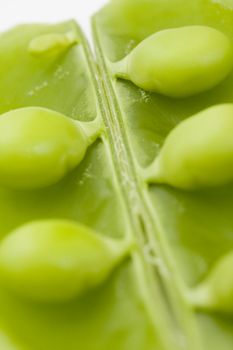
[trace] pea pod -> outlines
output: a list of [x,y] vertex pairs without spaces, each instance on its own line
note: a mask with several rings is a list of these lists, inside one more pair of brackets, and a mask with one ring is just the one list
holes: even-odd
[[[232,53],[233,33],[232,8],[227,1],[195,0],[189,3],[184,0],[112,0],[93,17],[93,32],[96,57],[96,62],[82,33],[73,21],[54,25],[23,25],[0,35],[0,113],[11,131],[26,140],[27,150],[31,152],[42,145],[46,151],[40,164],[35,151],[30,159],[19,149],[23,142],[9,137],[11,133],[1,132],[10,142],[0,150],[8,153],[2,165],[7,174],[0,185],[0,348],[75,350],[81,348],[89,350],[177,350],[232,349],[233,337],[230,272],[231,267],[233,190],[231,171],[231,120],[233,97]],[[163,158],[167,158],[166,182],[155,176]],[[15,162],[14,153],[23,154],[22,169],[24,182],[14,175],[20,168],[21,162]],[[58,167],[64,156],[72,160],[70,168]],[[161,72],[162,89],[152,85]],[[32,127],[30,118],[24,124],[26,112],[36,116]],[[157,46],[158,41],[163,60],[158,64]],[[133,79],[128,74],[129,62],[136,62],[131,72]],[[35,123],[39,132],[28,133],[28,126],[33,129]],[[185,158],[193,165],[188,168],[182,166]],[[191,42],[196,51],[190,55]],[[34,169],[40,170],[40,181]],[[8,117],[13,114],[12,121],[8,125]],[[47,148],[50,139],[53,148]],[[197,150],[198,139],[201,147]]]
[[0,283],[0,349],[42,349],[73,350],[81,348],[89,350],[149,349],[163,343],[160,334],[154,326],[155,321],[150,309],[154,294],[150,290],[149,267],[145,265],[145,260],[139,249],[128,249],[130,242],[135,241],[136,229],[128,214],[128,209],[119,178],[119,167],[112,153],[113,142],[108,122],[108,115],[98,76],[98,72],[87,43],[76,23],[71,21],[54,25],[35,24],[18,26],[0,36],[0,88],[1,92],[0,111],[0,213],[0,247],[1,252]]
[[[144,240],[148,242],[146,251],[150,253],[150,262],[154,269],[154,273],[159,275],[171,319],[175,320],[176,335],[170,348],[199,350],[210,348],[214,350],[231,350],[233,345],[233,325],[230,305],[231,291],[231,282],[229,270],[217,272],[223,258],[233,249],[232,231],[233,189],[231,174],[231,105],[233,101],[233,82],[231,53],[233,41],[233,19],[231,1],[196,0],[189,2],[182,0],[169,1],[153,0],[119,0],[109,2],[93,19],[93,30],[98,60],[105,84],[105,90],[110,101],[111,112],[119,126],[118,145],[120,138],[125,150],[124,163],[129,164],[127,190],[134,213],[140,207],[140,219],[144,234]],[[207,302],[201,305],[201,287],[203,283],[207,291],[219,290],[223,287],[226,293],[216,294],[215,304],[209,307]],[[226,52],[216,60],[215,73],[211,74],[211,65],[209,59],[213,52]],[[172,328],[166,334],[172,334]],[[226,72],[220,77],[219,72]]]

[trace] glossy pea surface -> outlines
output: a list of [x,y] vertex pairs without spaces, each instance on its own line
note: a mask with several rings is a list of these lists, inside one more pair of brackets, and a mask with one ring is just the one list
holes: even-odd
[[233,280],[232,276],[233,260],[233,255],[232,251],[219,259],[210,272],[206,277],[202,283],[194,289],[191,293],[191,301],[197,308],[209,310],[213,312],[216,311],[219,313],[233,314]]
[[195,25],[161,30],[145,39],[135,48],[131,52],[126,59],[127,71],[130,80],[143,89],[160,93],[172,97],[180,98],[194,95],[210,89],[214,87],[224,79],[231,72],[233,65],[233,46],[228,37],[221,32],[213,28],[205,26],[196,26]]
[[27,189],[44,187],[55,183],[65,176],[65,174],[76,166],[84,157],[87,147],[87,138],[83,130],[71,120],[65,116],[54,111],[48,109],[37,107],[26,107],[28,108],[17,109],[1,115],[0,120],[0,182],[2,186]]
[[63,302],[74,298],[78,298],[81,294],[102,284],[109,276],[114,267],[121,259],[125,252],[122,246],[116,242],[99,237],[95,232],[84,226],[71,221],[59,220],[42,220],[26,224],[12,232],[2,241],[0,248],[0,280],[5,287],[19,295],[36,301],[56,303],[57,302]]
[[50,57],[57,56],[65,52],[65,50],[68,50],[70,46],[74,45],[78,41],[78,37],[74,31],[70,31],[66,33],[52,33],[40,35],[37,37],[33,38],[29,44],[28,49],[30,53],[34,56],[38,58],[45,58],[45,59]]
[[233,142],[232,138],[233,128],[233,104],[226,104],[212,107],[208,109],[204,110],[180,123],[167,137],[159,155],[151,169],[152,178],[154,170],[154,177],[153,181],[163,182],[182,189],[193,189],[218,186],[226,184],[233,180]]

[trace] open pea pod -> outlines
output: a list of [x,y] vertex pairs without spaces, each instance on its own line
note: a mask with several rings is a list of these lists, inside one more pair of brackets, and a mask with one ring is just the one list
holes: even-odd
[[[0,132],[1,136],[0,177],[0,350],[44,350],[48,349],[67,350],[152,349],[165,347],[163,337],[154,324],[160,320],[151,314],[150,306],[160,291],[151,277],[152,273],[135,242],[136,231],[119,180],[119,168],[112,152],[112,137],[108,129],[106,108],[100,96],[101,87],[96,78],[97,72],[87,44],[77,25],[73,21],[54,25],[21,25],[1,35],[0,40]],[[168,322],[165,316],[161,324]]]
[[233,21],[233,0],[194,0],[190,2],[183,0],[119,0],[110,2],[93,17],[93,30],[97,55],[104,80],[104,93],[109,100],[112,118],[118,126],[118,142],[125,146],[125,163],[129,164],[127,171],[133,185],[128,191],[132,208],[137,205],[144,235],[153,258],[151,264],[160,278],[159,282],[163,289],[173,326],[167,333],[176,333],[179,342],[169,348],[228,350],[233,348],[233,317],[232,308],[233,292],[232,273],[233,225],[232,216],[233,204],[232,165],[233,75],[232,71]]

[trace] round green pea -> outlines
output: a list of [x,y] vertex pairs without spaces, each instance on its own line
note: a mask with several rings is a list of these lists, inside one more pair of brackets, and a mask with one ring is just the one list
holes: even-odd
[[11,188],[26,189],[38,188],[51,185],[58,181],[70,170],[77,166],[84,156],[88,146],[88,140],[82,128],[73,120],[57,112],[43,108],[37,107],[28,107],[10,111],[0,116],[0,185]]
[[101,236],[90,229],[82,225],[68,220],[51,219],[32,222],[24,225],[16,229],[3,239],[0,246],[0,285],[22,297],[36,301],[49,302],[58,302],[67,301],[77,297],[89,290],[102,284],[108,277],[114,268],[122,259],[128,250],[125,244]]
[[189,26],[162,30],[148,37],[132,50],[130,54],[122,61],[116,65],[116,75],[130,80],[140,88],[172,97],[181,98],[197,94],[212,88],[222,81],[231,72],[233,65],[233,47],[232,43],[226,35],[216,29],[206,26],[195,25]]
[[167,137],[156,160],[147,171],[148,180],[157,183],[165,183],[183,189],[195,189],[199,188],[223,185],[233,181],[233,104],[224,104],[211,107],[187,119],[174,128]]
[[233,267],[233,252],[231,252],[222,257],[213,268],[205,280],[190,293],[190,298],[191,302],[195,306],[199,308],[208,309],[215,311],[227,313],[233,313],[233,273],[232,275]]
[[74,44],[78,42],[77,36],[75,32],[69,31],[71,32],[63,33],[50,33],[35,37],[30,41],[28,49],[31,54],[36,57],[40,58],[44,57],[45,58],[56,56],[63,52],[67,49]]

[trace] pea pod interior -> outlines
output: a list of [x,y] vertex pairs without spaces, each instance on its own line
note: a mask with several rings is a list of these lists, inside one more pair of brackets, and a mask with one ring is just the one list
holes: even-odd
[[[39,350],[55,349],[60,350],[73,350],[84,348],[88,350],[129,349],[153,349],[159,341],[148,308],[147,303],[136,267],[141,258],[136,252],[133,257],[126,259],[111,275],[105,283],[82,296],[68,302],[54,304],[35,302],[12,293],[1,287],[0,292],[0,349],[5,350],[13,349],[22,350],[28,349]],[[32,106],[47,108],[63,114],[68,117],[84,122],[94,121],[98,117],[103,118],[104,112],[95,77],[94,66],[87,44],[77,25],[73,21],[54,25],[21,25],[1,35],[0,42],[0,114],[14,109]],[[59,182],[45,188],[28,190],[0,188],[0,236],[1,240],[18,227],[31,221],[49,219],[66,219],[86,225],[100,234],[122,241],[132,233],[127,214],[127,210],[117,183],[117,178],[107,133],[103,130],[101,137],[90,146],[82,162]],[[44,45],[43,54],[33,55],[28,48],[32,40],[50,33],[59,36],[71,32],[77,39],[74,44],[50,55],[50,45]]]
[[[151,35],[163,30],[188,26],[205,26],[215,29],[224,34],[233,46],[233,5],[232,0],[131,0],[112,0],[93,17],[93,35],[96,52],[96,62],[79,27],[72,21],[54,25],[35,24],[18,26],[0,36],[0,118],[9,111],[29,107],[42,107],[59,113],[78,122],[91,125],[101,124],[100,131],[90,143],[81,162],[55,184],[38,189],[0,188],[0,244],[22,225],[45,220],[67,220],[88,227],[95,234],[121,242],[134,241],[134,248],[103,283],[68,301],[46,302],[37,297],[33,301],[25,295],[9,290],[0,282],[0,348],[4,350],[45,350],[49,349],[70,350],[84,349],[89,350],[200,350],[208,348],[215,350],[231,350],[233,345],[233,332],[232,313],[225,311],[231,303],[231,293],[227,302],[218,303],[218,309],[199,308],[191,299],[203,282],[210,280],[213,286],[225,268],[229,271],[229,259],[224,260],[224,256],[230,256],[233,248],[232,212],[233,206],[233,184],[194,191],[180,190],[168,185],[146,183],[144,175],[159,153],[169,132],[182,121],[216,104],[233,103],[233,72],[229,72],[216,86],[194,96],[174,98],[141,89],[131,82],[116,78],[111,63],[121,61],[140,43]],[[222,293],[221,287],[216,295]]]
[[[172,286],[160,267],[162,279],[167,287],[171,302],[184,333],[190,338],[193,331],[187,330],[187,319],[192,320],[202,345],[195,345],[195,340],[188,348],[205,348],[231,350],[233,345],[233,330],[232,315],[221,313],[188,310],[182,307],[182,301],[177,308],[177,300],[171,291],[177,285],[181,295],[181,299],[185,299],[186,290],[190,289],[202,281],[220,257],[232,250],[233,244],[233,227],[232,220],[233,198],[233,184],[194,191],[183,191],[164,185],[153,185],[147,186],[143,183],[141,174],[156,158],[167,135],[179,122],[213,105],[233,102],[233,76],[232,72],[217,86],[203,93],[186,98],[177,99],[166,97],[156,93],[144,91],[131,82],[115,78],[112,73],[111,62],[116,62],[121,60],[144,39],[153,34],[164,29],[195,25],[202,25],[214,28],[222,32],[233,42],[233,1],[194,0],[190,2],[183,0],[168,1],[160,0],[120,0],[113,1],[99,12],[94,18],[93,24],[96,46],[103,73],[106,79],[106,90],[114,102],[122,129],[123,138],[128,150],[128,159],[130,159],[138,190],[145,211],[144,216],[146,223],[148,212],[151,222],[154,226],[154,231],[148,230],[148,235],[155,252],[161,257],[163,268],[168,267],[177,280]],[[182,321],[186,313],[186,322]]]

